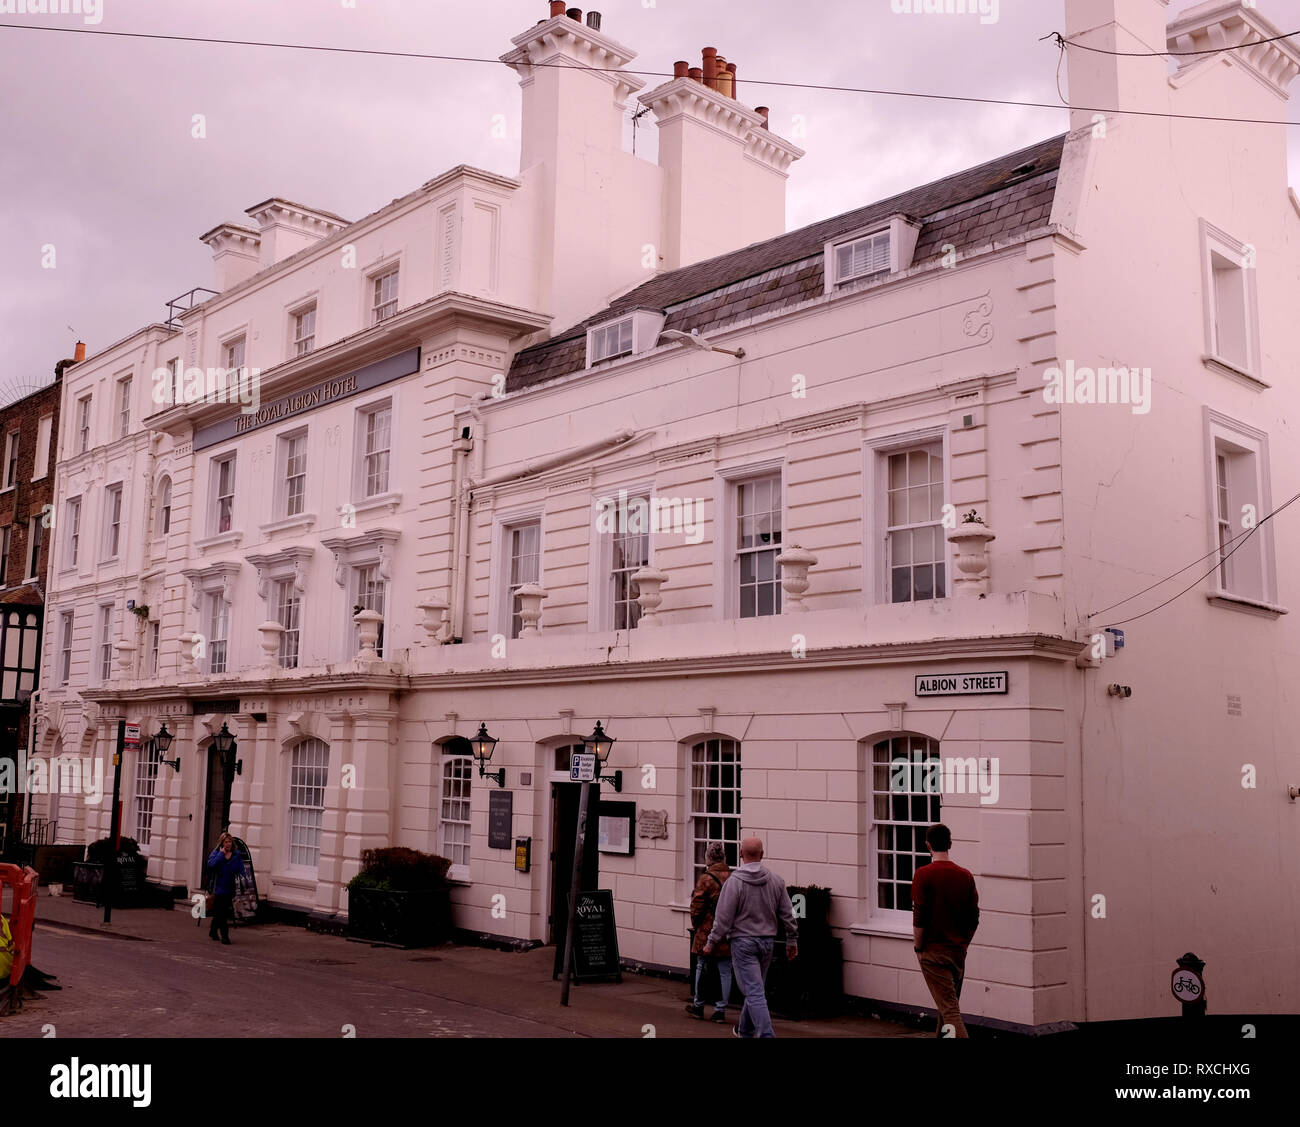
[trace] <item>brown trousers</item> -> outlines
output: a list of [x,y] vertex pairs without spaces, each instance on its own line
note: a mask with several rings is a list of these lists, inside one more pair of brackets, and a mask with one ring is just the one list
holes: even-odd
[[938,1028],[940,1037],[945,1035],[945,1026],[951,1025],[955,1038],[969,1038],[961,1016],[959,1001],[964,974],[966,951],[961,948],[930,946],[920,953],[918,959],[925,981],[938,1011]]

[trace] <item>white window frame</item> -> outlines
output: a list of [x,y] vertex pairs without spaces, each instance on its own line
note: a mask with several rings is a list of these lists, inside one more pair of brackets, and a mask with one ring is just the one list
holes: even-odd
[[[242,327],[239,331],[232,333],[220,340],[221,367],[227,372],[237,372],[247,366],[247,329]],[[232,362],[238,359],[238,363]],[[236,345],[238,347],[236,356]]]
[[387,621],[387,610],[393,606],[392,600],[395,589],[392,564],[395,548],[400,538],[400,531],[389,528],[372,528],[361,534],[348,537],[332,536],[321,538],[321,545],[334,554],[336,585],[342,588],[345,599],[345,619],[342,637],[350,647],[340,660],[351,660],[358,651],[360,642],[352,608],[357,602],[357,569],[372,565],[376,566],[385,586],[385,620],[381,633],[386,648],[391,647],[395,636],[394,623]]
[[124,485],[121,481],[105,487],[104,496],[102,562],[110,562],[118,559],[121,551],[122,512]]
[[[286,757],[285,822],[284,838],[286,863],[285,870],[288,875],[314,875],[318,873],[328,795],[331,748],[327,742],[316,737],[308,737],[295,742],[287,751]],[[306,829],[313,843],[306,846],[294,840],[296,830]],[[315,856],[309,864],[295,858],[295,850],[305,849]],[[315,816],[306,818],[307,823],[315,821],[317,825],[299,824],[295,811],[303,811]],[[309,750],[313,753],[312,761],[295,764],[298,754]],[[315,797],[315,791],[319,791],[319,805],[301,800]],[[304,773],[295,783],[295,772],[298,768]],[[305,777],[310,772],[323,772],[322,776]],[[321,749],[324,762],[319,762]]]
[[[1207,596],[1214,604],[1277,616],[1288,612],[1279,603],[1273,521],[1258,523],[1273,510],[1268,436],[1265,432],[1206,407],[1204,413],[1207,512],[1211,557],[1217,565],[1207,578]],[[1219,560],[1219,513],[1216,462],[1220,450],[1230,455],[1229,468],[1230,555],[1228,561],[1230,588],[1224,588]],[[1254,505],[1256,529],[1248,538],[1244,534],[1242,505]],[[1243,481],[1240,470],[1249,464],[1251,475]]]
[[157,521],[157,537],[164,537],[170,534],[170,530],[172,506],[172,479],[170,474],[164,474],[159,479],[156,490],[158,510]]
[[273,587],[276,613],[274,619],[283,628],[280,634],[277,658],[282,668],[295,669],[301,666],[302,592],[292,577],[274,580]]
[[124,439],[130,434],[131,414],[131,393],[133,377],[130,373],[117,379],[118,399],[118,439]]
[[[738,850],[743,831],[743,790],[741,781],[744,761],[742,741],[721,733],[711,733],[693,738],[683,745],[685,754],[685,769],[684,794],[688,848],[683,851],[684,873],[688,886],[692,887],[705,867],[703,856],[709,840],[720,841],[729,846],[728,859],[732,866],[739,863]],[[732,787],[723,786],[721,768],[726,765],[721,755],[724,750],[729,752],[734,750]],[[710,821],[734,822],[731,833],[711,833]],[[704,771],[704,788],[695,787],[697,752]],[[709,791],[717,791],[719,811],[708,811]],[[718,764],[718,785],[709,785],[709,764]],[[729,794],[734,807],[731,812],[720,808],[725,805],[724,796]],[[703,807],[698,809],[697,792],[705,794]],[[712,751],[717,751],[717,758],[709,758]]]
[[91,448],[93,427],[93,393],[88,393],[77,398],[77,413],[74,420],[78,435],[77,453],[85,453]]
[[[910,268],[921,228],[919,223],[902,214],[895,214],[869,226],[847,233],[825,243],[823,248],[825,289],[828,294],[857,282],[869,279],[877,281]],[[839,250],[853,244],[884,237],[888,239],[888,269],[841,277],[839,269]]]
[[63,570],[74,570],[79,564],[80,529],[83,503],[83,497],[79,495],[65,499],[65,533],[63,555]]
[[[205,637],[205,672],[217,675],[228,675],[231,671],[231,631],[232,603],[224,590],[206,590],[203,595],[200,633]],[[217,643],[222,645],[218,660]]]
[[[355,417],[353,496],[358,505],[381,502],[396,495],[393,490],[394,448],[395,426],[397,414],[393,397],[385,397],[357,407]],[[388,411],[388,443],[386,448],[377,448],[373,451],[368,450],[372,417],[383,411]],[[381,454],[383,468],[382,487],[370,492],[371,459],[379,459]]]
[[132,793],[134,832],[135,839],[142,849],[147,848],[151,842],[154,809],[157,796],[156,787],[162,756],[152,738],[143,741],[137,754]]
[[75,612],[71,610],[60,611],[59,623],[60,635],[59,658],[59,685],[64,686],[69,685],[75,622]]
[[[315,349],[316,327],[318,305],[314,299],[297,307],[290,312],[290,331],[291,359],[303,356]],[[310,332],[303,333],[303,320],[309,316],[311,320]]]
[[[586,367],[591,368],[601,364],[643,353],[656,347],[667,315],[661,310],[636,309],[588,328],[586,335]],[[611,336],[616,330],[618,335],[613,346],[609,344]]]
[[[237,451],[227,451],[219,455],[212,457],[209,462],[209,510],[208,517],[209,539],[217,537],[232,536],[238,533],[235,508],[238,492],[238,462]],[[222,493],[221,473],[223,465],[231,465],[230,493]],[[229,497],[229,527],[222,529],[221,504],[224,497]]]
[[52,413],[41,415],[38,421],[37,443],[31,481],[38,481],[48,476],[52,437]]
[[[470,864],[472,860],[472,826],[473,756],[469,754],[448,752],[443,748],[439,773],[439,819],[438,838],[440,855],[452,860],[448,875],[451,880],[470,881]],[[464,834],[464,841],[448,841],[448,827],[456,827],[458,832]],[[456,862],[454,854],[457,849],[464,849],[465,863]]]
[[113,679],[113,653],[114,605],[110,603],[98,603],[97,607],[96,626],[95,668],[97,684],[106,684]]
[[[374,326],[392,318],[401,308],[401,260],[389,262],[374,268],[366,274],[366,288],[367,326]],[[392,287],[391,295],[381,302],[379,299],[382,295],[382,282],[395,275],[396,279]]]
[[217,601],[226,603],[224,675],[228,675],[232,670],[234,653],[231,636],[233,628],[233,591],[242,565],[234,562],[222,562],[196,569],[187,569],[181,572],[191,587],[190,606],[197,623],[195,630],[205,638],[205,653],[202,659],[204,672],[211,673],[214,662],[212,625],[214,607]]
[[43,515],[29,518],[26,554],[27,562],[25,581],[38,579],[40,575],[40,551],[45,542],[45,528]]
[[[905,853],[911,857],[914,875],[917,857],[930,858],[924,844],[924,830],[942,819],[942,784],[934,791],[912,789],[916,780],[911,771],[911,753],[916,750],[916,741],[921,741],[925,755],[921,763],[938,757],[942,773],[942,743],[938,738],[911,731],[886,732],[861,742],[863,768],[866,773],[865,791],[867,807],[864,813],[866,862],[862,869],[861,897],[867,906],[866,928],[911,935],[912,910],[880,907],[880,854],[877,831],[882,826],[905,827],[911,831],[912,843],[906,851],[898,849],[899,839],[896,834],[890,841],[896,847],[888,851],[895,856]],[[876,791],[875,748],[882,744],[887,745],[885,764],[893,763],[901,753],[907,758],[909,770],[905,778],[908,790],[900,791]],[[913,821],[914,799],[925,800],[927,815],[933,813],[939,815],[926,821]],[[883,793],[888,799],[890,817],[878,820],[875,809],[875,796]],[[895,819],[894,797],[907,798],[908,820]],[[885,786],[890,789],[892,776],[888,767],[885,773]],[[932,777],[923,772],[920,778],[923,789]],[[895,746],[898,740],[906,741],[906,752]],[[905,881],[891,878],[895,888]],[[910,899],[910,876],[907,881]]]
[[[1271,386],[1263,379],[1261,368],[1261,349],[1259,337],[1259,307],[1254,247],[1238,240],[1202,218],[1200,222],[1200,235],[1206,355],[1202,358],[1210,368],[1248,379],[1255,388]],[[1244,359],[1226,357],[1219,346],[1220,311],[1215,272],[1218,259],[1242,271],[1242,318],[1243,344],[1246,354]]]
[[[391,632],[388,620],[388,612],[391,605],[391,581],[379,560],[356,563],[350,568],[348,581],[350,634],[352,641],[349,657],[356,654],[360,647],[359,630],[355,622],[353,608],[359,605],[364,609],[377,610],[385,620],[380,623],[376,649],[378,656],[382,659]],[[379,589],[379,599],[374,598],[374,592],[363,594],[361,589],[363,580],[370,571],[374,573],[374,583]]]
[[148,621],[147,636],[149,640],[148,649],[148,670],[150,676],[156,676],[159,670],[160,650],[160,620],[152,619]]
[[[936,426],[871,438],[864,445],[863,527],[864,531],[863,584],[864,602],[869,606],[890,603],[891,590],[887,551],[888,505],[888,455],[940,442],[946,498],[951,498],[951,456],[947,426]],[[945,555],[946,598],[952,596],[953,553],[950,546]]]
[[289,629],[286,618],[293,620],[292,609],[284,602],[282,584],[289,584],[296,595],[296,644],[293,649],[295,664],[287,665],[286,660],[291,651],[287,633],[281,633],[277,659],[284,668],[301,668],[303,664],[304,623],[308,621],[304,614],[305,595],[314,549],[308,545],[298,545],[276,552],[248,556],[248,562],[257,568],[258,592],[264,602],[265,620],[277,622]]
[[493,635],[500,634],[512,640],[513,598],[511,545],[513,532],[523,526],[536,524],[538,528],[537,578],[531,582],[543,584],[546,524],[542,505],[536,505],[502,514],[494,519],[492,552],[490,574],[492,596],[489,605],[489,632]]
[[740,619],[740,606],[737,519],[736,501],[738,484],[761,478],[779,475],[782,501],[782,540],[781,549],[785,547],[789,516],[785,460],[778,458],[723,469],[716,474],[714,508],[716,516],[714,528],[715,555],[714,564],[715,617],[719,620]]
[[[276,472],[275,503],[276,521],[294,521],[307,516],[308,452],[308,428],[304,426],[276,435]],[[294,512],[288,511],[294,499],[290,474],[290,461],[293,445],[298,442],[302,443],[300,472],[292,476],[301,479],[301,492],[298,496],[298,509]]]
[[4,472],[4,491],[14,488],[17,484],[18,472],[18,461],[21,439],[21,430],[9,431],[6,437]]
[[[590,538],[588,623],[590,631],[613,631],[618,629],[615,606],[616,584],[613,563],[615,542],[619,532],[598,532],[602,500],[609,499],[617,505],[621,495],[626,495],[629,506],[638,499],[643,499],[649,504],[654,496],[654,486],[648,483],[618,485],[600,490],[592,499],[592,533]],[[653,566],[655,551],[655,537],[647,530],[646,537],[647,566]],[[639,622],[639,608],[632,617]],[[635,629],[635,620],[633,625],[622,629]],[[636,584],[629,584],[630,591]]]

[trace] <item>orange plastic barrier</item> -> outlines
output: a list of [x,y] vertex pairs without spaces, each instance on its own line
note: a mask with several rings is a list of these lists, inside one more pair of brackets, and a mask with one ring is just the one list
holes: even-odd
[[[10,983],[15,986],[21,981],[24,972],[31,961],[32,941],[38,886],[38,874],[34,869],[10,864],[0,864],[0,912],[8,918],[14,949],[14,960],[9,979]],[[9,910],[5,910],[5,895],[3,890],[7,887],[12,888]]]

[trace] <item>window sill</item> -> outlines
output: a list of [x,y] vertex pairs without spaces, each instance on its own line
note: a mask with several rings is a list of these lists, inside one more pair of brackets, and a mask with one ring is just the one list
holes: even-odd
[[242,541],[243,535],[242,530],[236,530],[199,539],[194,541],[194,547],[203,553],[211,549],[229,546],[236,546]]
[[1240,380],[1256,390],[1269,389],[1271,385],[1240,366],[1214,354],[1207,354],[1202,357],[1204,365],[1211,370]]
[[313,890],[317,887],[318,881],[307,874],[296,874],[285,872],[276,873],[272,872],[271,879],[274,884],[307,890]]
[[259,525],[259,531],[264,535],[268,536],[282,532],[301,529],[305,530],[314,526],[318,515],[314,513],[304,513],[297,515]]
[[353,502],[351,506],[356,515],[386,508],[395,511],[402,500],[402,493],[397,491],[391,491]]
[[690,909],[689,903],[671,902],[665,906],[671,910],[681,913],[689,913]]
[[1217,589],[1206,593],[1207,601],[1212,605],[1274,620],[1290,612],[1288,608],[1275,604],[1245,597]]
[[0,489],[0,495],[16,490],[16,482],[15,484],[11,484]]
[[904,929],[895,929],[890,927],[882,922],[869,922],[851,924],[848,929],[850,934],[875,937],[893,938],[903,940],[912,940],[913,936],[910,924]]

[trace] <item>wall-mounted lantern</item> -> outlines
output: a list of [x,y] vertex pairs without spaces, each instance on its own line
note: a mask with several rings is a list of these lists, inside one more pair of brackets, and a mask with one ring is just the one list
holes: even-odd
[[472,738],[471,743],[473,754],[479,765],[479,778],[493,778],[499,787],[505,787],[505,769],[501,768],[495,772],[486,771],[486,765],[491,759],[498,741],[487,733],[485,723],[481,722],[478,733]]
[[[158,731],[153,738],[153,742],[160,755],[165,755],[170,748],[174,736],[168,730],[164,721]],[[165,765],[169,767],[175,772],[180,773],[180,761],[179,753],[173,761],[160,757],[160,765]]]

